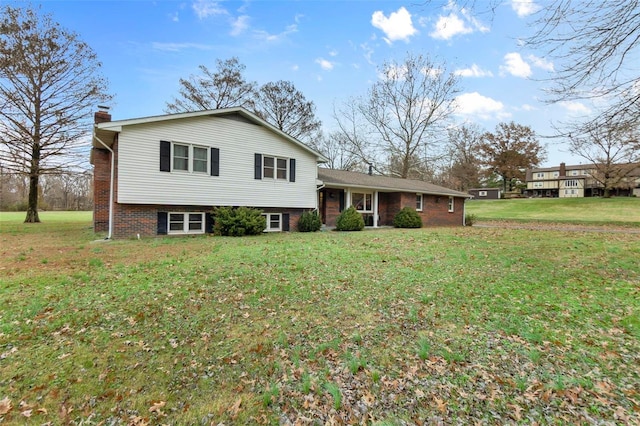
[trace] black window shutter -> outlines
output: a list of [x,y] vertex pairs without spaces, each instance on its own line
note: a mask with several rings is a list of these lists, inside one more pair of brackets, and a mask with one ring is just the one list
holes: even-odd
[[296,160],[294,159],[290,159],[289,181],[291,182],[295,182],[296,164]]
[[290,214],[288,213],[283,213],[282,216],[282,230],[285,231],[290,231]]
[[170,172],[171,164],[171,143],[167,141],[160,141],[160,171],[165,172]]
[[256,153],[254,156],[255,159],[254,164],[255,171],[254,172],[254,178],[257,179],[261,179],[262,177],[262,154]]
[[168,232],[168,213],[166,212],[158,212],[157,215],[157,234],[160,235],[166,235]]
[[213,148],[212,146],[211,151],[211,176],[219,176],[219,170],[220,152],[219,148]]
[[213,233],[213,224],[214,226],[213,215],[210,213],[205,213],[205,232],[208,233]]
[[339,194],[339,212],[341,212],[344,210],[345,206],[345,195],[344,191],[341,191]]

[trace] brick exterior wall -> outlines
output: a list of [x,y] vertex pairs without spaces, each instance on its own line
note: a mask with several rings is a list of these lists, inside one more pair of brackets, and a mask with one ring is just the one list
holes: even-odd
[[92,150],[94,171],[93,188],[94,205],[93,218],[94,232],[108,232],[109,208],[110,174],[110,168],[111,154],[108,150],[93,148]]
[[[454,212],[448,212],[448,196],[438,196],[423,194],[423,210],[418,212],[422,219],[424,226],[460,226],[463,224],[464,207],[464,198],[454,198]],[[416,193],[394,192],[390,193],[380,192],[378,196],[379,203],[378,208],[379,217],[378,222],[378,226],[393,226],[393,219],[398,212],[403,208],[408,206],[415,209],[416,205]],[[327,188],[323,190],[323,201],[326,205],[321,207],[321,212],[323,215],[323,223],[328,226],[333,227],[339,214],[339,193],[343,190],[337,189]]]

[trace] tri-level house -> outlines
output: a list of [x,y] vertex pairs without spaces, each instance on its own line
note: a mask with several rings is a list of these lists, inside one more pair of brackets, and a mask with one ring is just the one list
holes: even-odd
[[111,121],[110,113],[104,110],[96,112],[90,163],[94,166],[94,228],[96,232],[108,232],[107,238],[134,238],[138,236],[201,234],[213,231],[211,209],[220,206],[246,206],[260,209],[266,217],[266,232],[295,230],[300,216],[305,211],[319,211],[327,227],[332,227],[339,212],[351,205],[363,214],[368,225],[373,227],[391,224],[392,218],[402,207],[409,206],[420,212],[426,225],[463,225],[466,194],[421,182],[318,168],[327,160],[323,155],[240,107]]
[[[588,197],[604,195],[604,189],[600,179],[595,178],[599,172],[595,164],[569,165],[562,163],[557,167],[528,169],[526,173],[526,186],[525,195],[535,197]],[[624,174],[617,180],[613,191],[613,195],[625,196],[634,195],[640,196],[640,165],[635,164],[620,165],[620,172]]]

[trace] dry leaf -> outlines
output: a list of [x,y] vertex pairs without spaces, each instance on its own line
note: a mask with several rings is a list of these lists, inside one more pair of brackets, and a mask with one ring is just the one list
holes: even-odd
[[28,418],[31,417],[32,413],[32,409],[27,409],[29,410],[25,410],[20,413],[23,415],[23,416]]
[[231,417],[231,419],[235,419],[237,416],[239,412],[240,407],[243,399],[239,398],[238,399],[232,407],[230,407],[228,411]]
[[11,400],[7,397],[3,398],[5,399],[0,400],[0,415],[2,415],[6,414],[13,408],[12,405]]
[[149,411],[150,413],[157,412],[158,414],[162,414],[161,408],[162,409],[166,404],[166,402],[164,401],[160,401],[156,402],[153,402],[151,408],[150,406]]

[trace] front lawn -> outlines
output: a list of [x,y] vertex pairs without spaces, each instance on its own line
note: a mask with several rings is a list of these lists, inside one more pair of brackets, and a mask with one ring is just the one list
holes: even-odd
[[474,214],[481,220],[510,220],[605,225],[640,226],[640,198],[634,197],[615,197],[610,199],[598,198],[542,198],[499,200],[475,200],[467,201],[466,206],[467,213]]
[[88,222],[80,222],[36,227],[4,222],[0,226],[0,423],[9,424],[267,424],[340,424],[348,422],[382,424],[482,423],[487,424],[541,423],[632,424],[640,421],[640,235],[612,234],[467,228],[275,234],[244,238],[200,237],[93,242]]

